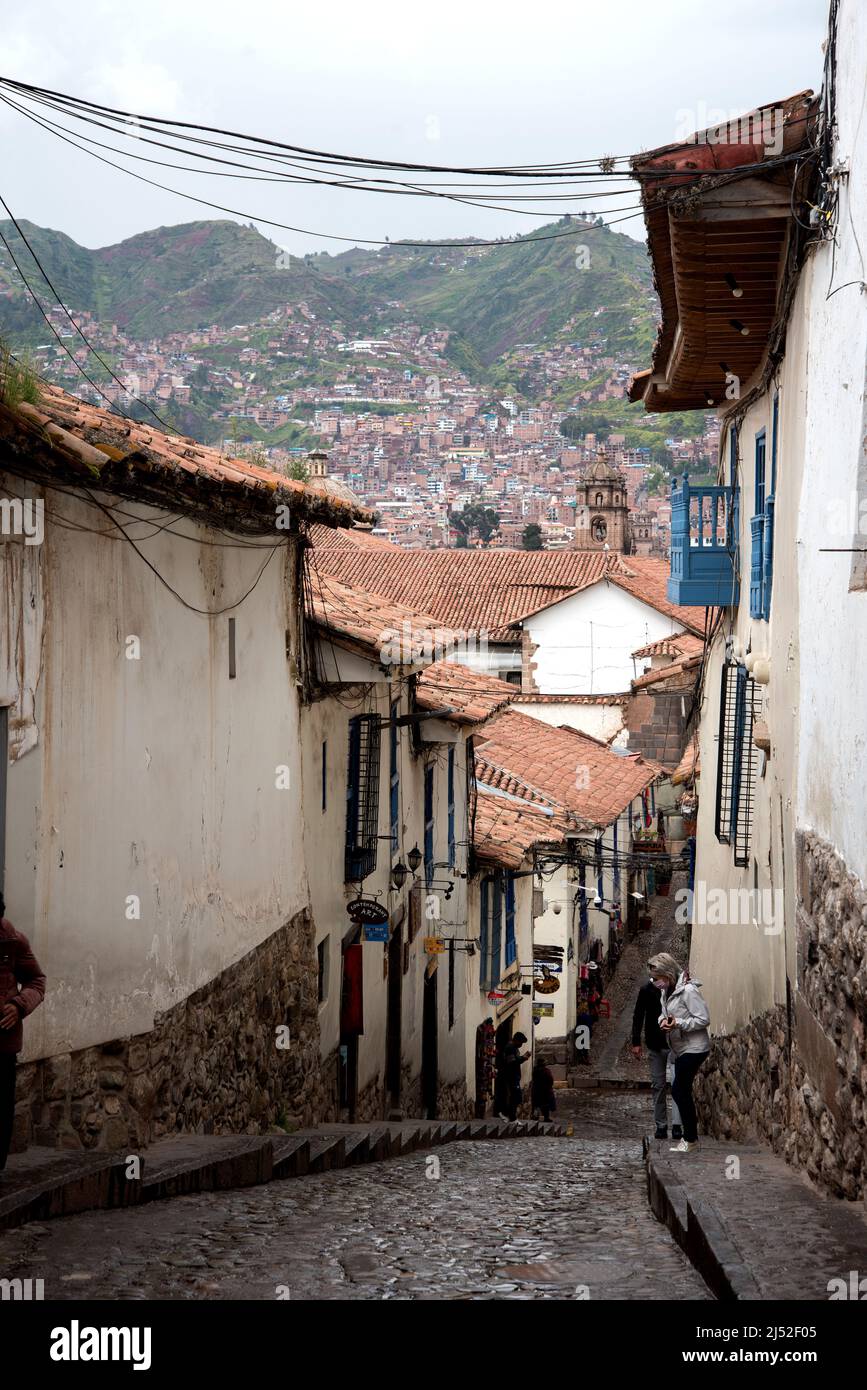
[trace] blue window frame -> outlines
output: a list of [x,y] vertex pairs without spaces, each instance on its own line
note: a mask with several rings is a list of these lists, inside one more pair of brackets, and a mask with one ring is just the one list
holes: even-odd
[[618,855],[618,827],[619,821],[615,820],[613,824],[613,854],[614,858],[613,879],[615,898],[619,900],[620,884],[620,871]]
[[500,980],[502,972],[502,928],[503,906],[503,889],[501,877],[496,876],[493,883],[492,905],[491,944],[491,957],[490,976],[492,987],[496,987]]
[[763,587],[763,563],[765,516],[763,512],[752,517],[750,522],[751,538],[750,582],[750,616],[754,618],[762,618],[764,614]]
[[776,484],[779,418],[779,392],[774,394],[772,413],[771,462],[771,496],[775,496]]
[[505,946],[505,964],[507,969],[517,959],[517,950],[515,932],[515,882],[512,874],[508,874],[506,879],[505,896],[505,923],[506,927]]
[[389,741],[390,787],[390,824],[391,846],[392,853],[396,853],[399,846],[399,732],[396,721],[399,713],[398,703],[393,703],[390,708]]
[[738,486],[737,469],[738,433],[737,426],[733,424],[730,428],[729,435],[729,486],[734,489]]
[[489,923],[491,888],[491,878],[482,878],[480,886],[480,908],[479,912],[480,920],[479,945],[480,957],[480,988],[490,988],[490,973],[489,944],[490,938]]
[[766,433],[763,429],[756,434],[755,445],[755,500],[754,513],[758,515],[763,513],[765,508],[766,486],[765,470],[766,466]]
[[434,764],[428,764],[424,771],[424,861],[426,885],[430,886],[434,873]]
[[450,746],[448,755],[448,863],[450,868],[454,868],[456,861],[455,820],[455,749]]

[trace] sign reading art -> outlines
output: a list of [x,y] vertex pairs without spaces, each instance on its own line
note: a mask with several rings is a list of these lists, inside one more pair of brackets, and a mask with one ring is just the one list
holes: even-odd
[[389,914],[386,907],[373,899],[356,898],[348,903],[346,909],[348,914],[354,921],[366,924],[379,926],[388,924]]

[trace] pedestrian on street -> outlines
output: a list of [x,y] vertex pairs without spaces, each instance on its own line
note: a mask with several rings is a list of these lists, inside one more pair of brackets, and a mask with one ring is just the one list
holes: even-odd
[[520,1048],[528,1042],[526,1036],[519,1031],[506,1044],[503,1050],[503,1059],[507,1089],[507,1118],[514,1121],[517,1117],[517,1111],[523,1100],[523,1093],[521,1081],[521,1066],[530,1056],[529,1050],[521,1055]]
[[698,1141],[696,1112],[692,1094],[693,1080],[709,1054],[710,1044],[708,1007],[700,991],[700,981],[691,979],[687,970],[683,970],[671,955],[662,952],[648,962],[652,980],[659,986],[661,998],[660,1029],[666,1035],[675,1058],[672,1095],[681,1117],[683,1136],[679,1143],[670,1148],[671,1152],[685,1153],[695,1149]]
[[[668,1135],[667,1102],[667,1074],[672,1058],[668,1039],[659,1026],[661,1003],[660,991],[651,976],[639,990],[632,1019],[632,1053],[640,1058],[642,1054],[642,1033],[647,1048],[651,1079],[656,1139],[666,1139]],[[672,1100],[672,1138],[679,1141],[682,1137],[681,1120],[677,1105]]]
[[5,1168],[13,1131],[14,1121],[16,1078],[16,1058],[23,1046],[23,1021],[44,999],[46,979],[31,949],[28,939],[5,918],[5,903],[0,893],[0,1172]]
[[532,1107],[534,1114],[539,1111],[545,1123],[549,1122],[551,1113],[556,1109],[556,1101],[554,1093],[554,1075],[541,1057],[536,1062],[533,1070],[531,1091]]

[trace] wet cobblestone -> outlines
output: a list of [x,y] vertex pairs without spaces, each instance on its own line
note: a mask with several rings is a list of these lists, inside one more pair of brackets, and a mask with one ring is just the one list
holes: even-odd
[[143,1208],[93,1213],[11,1231],[0,1238],[0,1263],[4,1277],[44,1278],[46,1299],[429,1299],[552,1299],[701,1300],[711,1298],[707,1288],[648,1208],[640,1137],[647,1120],[648,1097],[624,1094],[577,1098],[574,1137],[455,1143],[392,1161],[248,1189],[180,1198]]

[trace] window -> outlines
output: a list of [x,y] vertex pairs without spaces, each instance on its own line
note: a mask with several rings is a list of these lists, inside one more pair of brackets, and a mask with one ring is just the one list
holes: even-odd
[[397,853],[399,845],[399,730],[396,722],[398,717],[399,709],[397,703],[393,703],[390,708],[389,741],[390,785],[390,822],[391,850],[393,854]]
[[228,619],[228,647],[229,679],[235,679],[237,674],[236,657],[236,619],[233,617]]
[[776,395],[773,404],[771,455],[771,492],[766,490],[766,438],[764,429],[756,435],[755,490],[755,513],[751,520],[750,607],[750,616],[768,621],[770,613],[773,559],[773,524],[774,518],[779,400]]
[[327,810],[327,741],[323,741],[321,748],[321,809],[323,813]]
[[579,888],[579,936],[581,941],[586,940],[589,932],[589,926],[586,887],[585,865],[582,861],[579,866],[578,880]]
[[596,875],[596,895],[599,899],[604,901],[603,857],[603,837],[601,832],[596,836],[595,847]]
[[350,718],[346,801],[347,807],[345,853],[345,881],[361,881],[374,870],[376,863],[379,799],[380,729],[378,716],[373,713]]
[[424,770],[424,860],[426,885],[429,887],[434,877],[434,764],[428,764]]
[[730,428],[729,435],[729,484],[732,489],[738,487],[738,433],[737,426],[733,424]]
[[753,742],[753,726],[761,707],[761,692],[743,665],[729,662],[722,669],[715,822],[715,834],[719,842],[733,845],[735,865],[743,866],[748,863],[753,814],[754,787],[758,760],[758,750]]
[[326,936],[318,945],[317,950],[318,974],[318,1001],[321,1005],[327,999],[328,991],[329,949],[329,940]]
[[502,972],[502,927],[503,905],[503,891],[501,878],[497,875],[493,882],[493,888],[491,900],[491,979],[493,988],[499,983]]
[[515,882],[513,874],[509,874],[506,879],[505,900],[505,919],[506,927],[505,950],[505,964],[507,969],[517,958],[517,950],[515,932]]
[[455,820],[455,749],[450,746],[448,754],[448,864],[450,869],[454,868],[456,863]]
[[619,821],[615,820],[613,824],[613,877],[614,893],[615,899],[619,900],[620,886],[620,870],[618,854],[618,827]]

